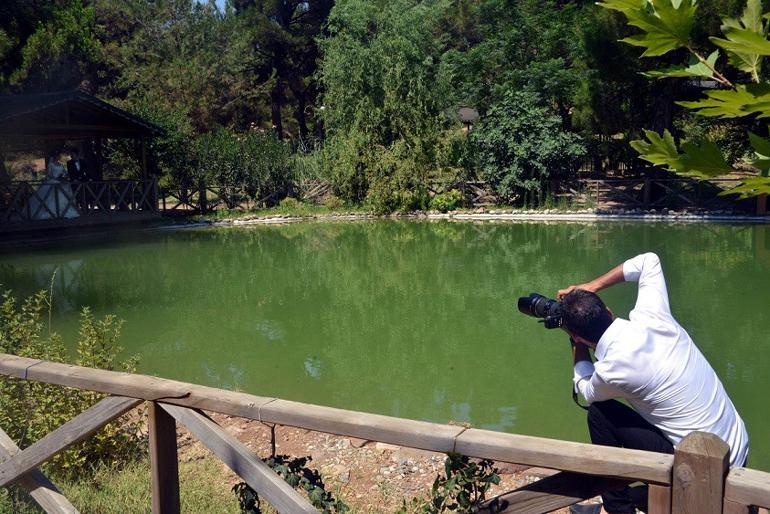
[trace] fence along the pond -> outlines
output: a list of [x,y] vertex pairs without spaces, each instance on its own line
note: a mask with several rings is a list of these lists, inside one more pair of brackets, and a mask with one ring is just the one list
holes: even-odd
[[179,513],[176,425],[178,421],[281,513],[316,512],[314,508],[246,447],[201,411],[205,410],[248,419],[439,452],[457,452],[473,457],[560,470],[556,474],[485,503],[481,512],[540,513],[552,511],[626,483],[638,481],[649,483],[649,513],[747,514],[749,505],[770,508],[770,474],[748,469],[727,470],[728,449],[725,443],[711,434],[692,433],[678,447],[674,455],[599,446],[396,418],[251,395],[142,375],[113,372],[0,354],[0,376],[36,381],[109,394],[103,400],[23,450],[0,436],[0,449],[6,458],[0,465],[0,487],[15,482],[34,491],[32,496],[49,513],[77,512],[36,468],[65,448],[90,436],[100,427],[146,401],[150,402],[149,427],[153,513]]

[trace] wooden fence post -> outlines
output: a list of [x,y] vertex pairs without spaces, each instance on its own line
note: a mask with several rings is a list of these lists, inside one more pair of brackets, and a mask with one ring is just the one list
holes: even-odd
[[650,178],[645,178],[643,188],[643,205],[646,209],[649,207],[651,200],[651,195],[652,183]]
[[208,212],[207,195],[207,189],[204,181],[202,180],[198,183],[199,193],[199,208],[201,214],[205,214]]
[[722,514],[725,480],[729,465],[729,446],[716,435],[700,432],[693,432],[684,438],[676,448],[674,459],[672,482],[672,512],[679,514]]
[[149,421],[149,445],[151,464],[152,503],[152,514],[179,514],[180,510],[176,424],[175,420],[155,402],[150,402],[148,415]]

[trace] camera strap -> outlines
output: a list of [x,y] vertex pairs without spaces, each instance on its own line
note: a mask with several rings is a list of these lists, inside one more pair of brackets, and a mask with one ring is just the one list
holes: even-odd
[[576,405],[581,408],[588,411],[589,407],[587,406],[581,405],[579,402],[577,393],[574,386],[572,386],[571,391],[573,400]]

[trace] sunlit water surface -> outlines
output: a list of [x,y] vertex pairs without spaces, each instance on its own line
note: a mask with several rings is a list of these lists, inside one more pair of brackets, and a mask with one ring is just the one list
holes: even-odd
[[[472,223],[381,221],[349,223],[306,223],[290,225],[146,232],[0,253],[0,283],[21,295],[48,287],[54,272],[55,315],[52,323],[72,347],[76,339],[78,310],[89,305],[98,316],[113,312],[126,321],[121,341],[128,354],[141,354],[140,372],[262,395],[423,420],[469,422],[475,427],[587,442],[584,412],[572,404],[569,342],[561,331],[549,331],[516,310],[516,297],[537,291],[552,296],[558,288],[590,279],[638,252],[655,251],[661,256],[668,281],[673,312],[711,362],[748,425],[752,449],[750,465],[770,471],[770,445],[765,424],[770,386],[770,338],[767,295],[770,290],[770,227],[759,225],[678,225],[630,223]],[[635,301],[635,284],[622,284],[602,294],[617,315],[626,316]]]

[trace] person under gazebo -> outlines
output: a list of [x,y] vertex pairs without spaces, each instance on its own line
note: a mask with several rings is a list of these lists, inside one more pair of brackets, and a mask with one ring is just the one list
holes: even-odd
[[58,162],[59,154],[58,150],[50,153],[47,159],[46,176],[45,180],[32,195],[29,201],[29,211],[32,219],[38,220],[51,219],[74,218],[80,216],[75,204],[75,198],[70,184],[65,180],[66,176],[65,167]]

